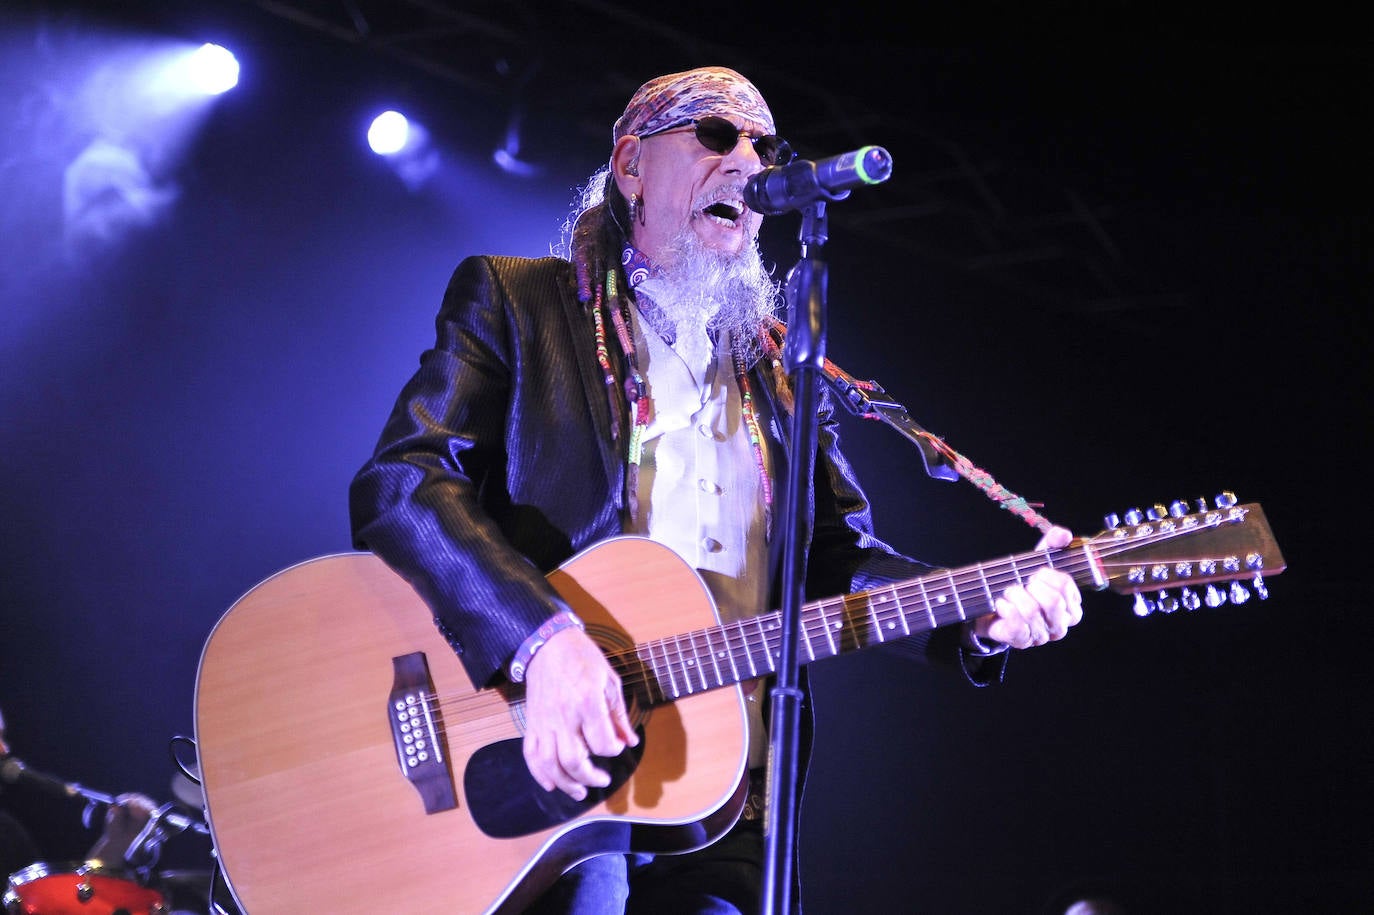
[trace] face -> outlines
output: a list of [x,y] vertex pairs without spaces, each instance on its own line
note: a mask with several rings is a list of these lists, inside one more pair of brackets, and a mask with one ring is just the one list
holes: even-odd
[[[736,253],[755,240],[763,217],[743,206],[742,194],[746,180],[764,168],[749,138],[770,133],[763,124],[725,115],[742,133],[734,148],[722,154],[704,147],[690,126],[642,138],[624,136],[616,147],[617,176],[627,200],[632,192],[640,195],[644,209],[643,223],[631,225],[632,242],[652,260],[657,260],[668,241],[685,228],[694,233],[704,246],[725,253]],[[634,159],[638,176],[621,173]]]

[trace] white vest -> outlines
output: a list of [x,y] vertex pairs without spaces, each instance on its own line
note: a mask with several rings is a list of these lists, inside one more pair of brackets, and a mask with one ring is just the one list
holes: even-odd
[[[756,456],[742,412],[742,401],[728,342],[714,348],[704,330],[681,328],[672,347],[635,316],[635,344],[652,409],[643,438],[637,490],[640,510],[631,532],[644,535],[670,548],[701,573],[725,622],[768,611],[766,514]],[[765,764],[766,740],[757,684],[744,684],[750,721],[750,768]]]

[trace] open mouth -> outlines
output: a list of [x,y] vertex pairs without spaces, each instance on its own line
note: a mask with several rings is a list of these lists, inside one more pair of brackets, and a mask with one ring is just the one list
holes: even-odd
[[722,200],[713,203],[701,210],[705,215],[732,225],[738,222],[744,214],[744,207],[742,201]]

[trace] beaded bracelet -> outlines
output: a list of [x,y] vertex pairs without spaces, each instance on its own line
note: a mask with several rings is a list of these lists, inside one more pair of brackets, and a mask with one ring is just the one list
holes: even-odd
[[515,683],[523,682],[529,665],[535,654],[553,635],[566,629],[575,628],[585,632],[585,625],[572,611],[562,611],[553,615],[520,645],[508,667],[509,679]]

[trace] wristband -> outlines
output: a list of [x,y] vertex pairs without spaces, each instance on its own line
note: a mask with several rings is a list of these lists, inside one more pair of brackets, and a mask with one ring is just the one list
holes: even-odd
[[561,611],[551,617],[520,645],[509,665],[508,671],[509,679],[515,683],[523,682],[529,665],[535,654],[553,635],[566,629],[574,628],[585,632],[585,625],[572,611]]

